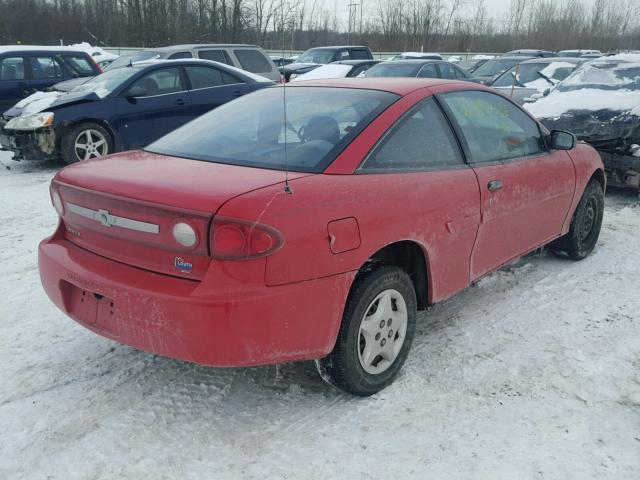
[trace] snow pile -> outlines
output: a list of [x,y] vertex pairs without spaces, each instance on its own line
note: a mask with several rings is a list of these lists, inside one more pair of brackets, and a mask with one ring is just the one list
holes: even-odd
[[53,232],[57,220],[49,199],[48,184],[59,165],[34,162],[14,162],[0,151],[0,258],[2,264],[0,308],[2,324],[0,347],[0,478],[28,480],[193,479],[486,479],[495,480],[640,479],[640,341],[640,248],[640,204],[635,193],[611,191],[608,196],[602,235],[594,254],[579,263],[544,255],[530,257],[496,273],[419,317],[413,349],[397,381],[379,394],[363,399],[342,395],[321,383],[311,362],[258,368],[214,369],[167,359],[122,346],[83,329],[55,308],[43,292],[37,272],[37,242]]
[[594,111],[606,109],[614,111],[624,111],[631,110],[631,114],[640,115],[640,91],[620,90],[607,91],[599,89],[586,88],[582,89],[562,92],[556,89],[546,96],[533,103],[528,103],[523,106],[533,115],[538,118],[557,118],[570,110],[581,110]]

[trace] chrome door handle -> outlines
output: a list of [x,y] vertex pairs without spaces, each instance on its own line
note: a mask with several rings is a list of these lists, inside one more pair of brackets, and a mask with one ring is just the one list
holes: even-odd
[[501,189],[503,185],[501,181],[499,180],[493,180],[488,182],[487,187],[489,191],[496,191]]

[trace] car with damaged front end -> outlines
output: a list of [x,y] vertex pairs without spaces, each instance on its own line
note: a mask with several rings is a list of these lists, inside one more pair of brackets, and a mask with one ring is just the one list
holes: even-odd
[[57,173],[51,184],[51,198],[60,220],[56,232],[39,245],[39,271],[46,294],[65,314],[100,335],[157,354],[213,366],[248,366],[314,359],[324,379],[356,395],[371,395],[393,382],[409,352],[420,310],[448,298],[509,261],[548,244],[556,254],[578,260],[586,257],[596,246],[603,215],[604,174],[598,153],[566,132],[549,132],[518,106],[485,86],[452,80],[405,78],[349,78],[300,82],[264,89],[215,109],[139,151],[121,153],[69,166]]
[[142,62],[109,70],[66,92],[38,92],[21,101],[5,112],[0,120],[0,148],[13,152],[15,160],[33,160],[62,159],[68,164],[113,153],[143,147],[200,115],[238,97],[273,84],[271,80],[222,64],[206,60],[185,59]]
[[578,138],[587,142],[599,151],[605,166],[609,185],[640,188],[640,54],[619,54],[589,61],[577,69],[545,97],[524,106],[549,129],[562,129],[573,132]]

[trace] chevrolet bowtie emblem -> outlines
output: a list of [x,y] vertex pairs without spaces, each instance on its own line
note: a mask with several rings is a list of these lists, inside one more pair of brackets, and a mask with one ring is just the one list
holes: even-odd
[[103,226],[112,227],[115,223],[115,219],[111,216],[107,210],[100,209],[96,212],[98,212],[98,218],[100,222]]

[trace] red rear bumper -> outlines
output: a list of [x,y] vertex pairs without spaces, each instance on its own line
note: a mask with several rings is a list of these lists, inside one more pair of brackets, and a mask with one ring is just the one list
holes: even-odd
[[[197,282],[149,272],[101,257],[74,245],[57,234],[39,244],[39,267],[42,283],[47,294],[60,309],[79,323],[97,333],[133,347],[170,357],[213,366],[249,366],[323,357],[331,351],[335,341],[348,291],[355,272],[277,287],[251,284],[225,272],[225,268],[212,262],[210,270],[217,268],[217,272]],[[213,286],[222,284],[226,287],[214,290]]]

